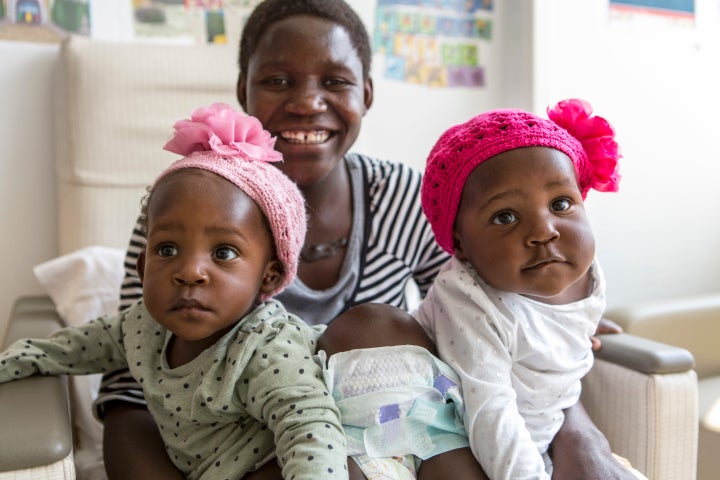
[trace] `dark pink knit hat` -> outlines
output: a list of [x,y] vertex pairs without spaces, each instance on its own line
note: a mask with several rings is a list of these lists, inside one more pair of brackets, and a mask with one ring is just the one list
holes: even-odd
[[465,182],[472,171],[483,162],[506,151],[522,147],[541,146],[554,148],[567,154],[574,164],[579,188],[584,199],[590,187],[599,191],[617,191],[620,177],[617,168],[617,161],[621,156],[614,138],[615,132],[611,125],[602,117],[592,116],[592,108],[587,102],[577,99],[563,100],[547,111],[550,121],[522,110],[502,109],[483,113],[464,123],[452,127],[441,135],[428,156],[421,189],[422,207],[431,225],[439,245],[447,252],[454,253],[453,236],[454,223]]
[[164,149],[185,156],[169,167],[156,178],[155,184],[170,173],[181,169],[196,168],[212,172],[232,182],[255,201],[267,219],[273,235],[277,255],[284,268],[283,280],[276,290],[260,297],[263,301],[277,294],[293,281],[296,275],[299,253],[304,242],[306,230],[306,214],[304,198],[293,181],[271,163],[282,160],[282,155],[274,149],[275,140],[262,126],[259,120],[240,111],[234,110],[227,104],[217,103],[210,106],[193,111],[189,120],[180,120],[174,124],[175,133],[173,138],[165,145]]

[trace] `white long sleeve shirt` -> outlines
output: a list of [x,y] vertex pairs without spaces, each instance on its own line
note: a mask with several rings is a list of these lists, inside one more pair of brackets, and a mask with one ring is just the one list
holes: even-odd
[[592,267],[594,286],[588,298],[570,304],[552,305],[538,302],[517,294],[500,291],[486,284],[471,266],[452,258],[443,268],[415,316],[437,345],[439,356],[456,370],[461,380],[465,405],[465,421],[473,452],[487,474],[495,480],[549,479],[553,469],[546,451],[564,420],[563,410],[578,402],[581,389],[580,379],[591,369],[593,359],[590,338],[594,333],[605,306],[605,283],[597,260]]

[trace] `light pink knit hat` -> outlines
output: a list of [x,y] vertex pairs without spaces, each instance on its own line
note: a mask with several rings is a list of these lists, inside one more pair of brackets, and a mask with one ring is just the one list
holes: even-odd
[[157,177],[155,184],[170,173],[181,169],[196,168],[212,172],[232,182],[255,201],[268,220],[274,239],[277,255],[284,268],[283,280],[276,290],[260,297],[263,301],[277,294],[293,281],[296,276],[299,254],[305,239],[306,227],[306,214],[304,198],[293,181],[271,163],[282,161],[282,155],[274,149],[275,139],[262,126],[259,120],[222,103],[217,103],[193,111],[189,120],[180,120],[174,124],[175,133],[173,138],[165,145],[163,149],[185,156],[175,162]]
[[432,149],[428,157],[421,187],[422,207],[431,225],[439,245],[447,252],[454,253],[453,236],[454,223],[465,182],[472,171],[483,162],[506,151],[518,148],[536,146],[552,147],[567,154],[574,163],[578,185],[584,200],[590,188],[600,191],[617,191],[620,178],[617,168],[617,161],[621,157],[613,128],[603,117],[591,116],[592,109],[589,103],[578,99],[563,100],[547,111],[550,121],[522,110],[502,109],[483,113],[464,123],[452,127],[442,134]]

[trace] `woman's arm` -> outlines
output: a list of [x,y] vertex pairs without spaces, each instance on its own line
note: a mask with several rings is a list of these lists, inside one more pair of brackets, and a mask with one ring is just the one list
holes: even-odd
[[599,429],[595,426],[582,405],[578,402],[575,406],[566,409],[564,423],[552,442],[553,478],[558,479],[591,480],[601,479],[636,480],[635,476],[618,462],[613,455],[608,441]]
[[182,474],[175,468],[167,454],[156,424],[145,406],[122,402],[110,402],[105,407],[103,447],[103,452],[105,467],[109,480],[184,480]]
[[[580,402],[566,410],[564,423],[554,439],[551,447],[554,467],[553,478],[561,479],[570,478],[581,480],[602,478],[615,479],[635,479],[634,475],[618,462],[612,454],[611,447],[602,432],[595,426]],[[622,327],[606,319],[602,319],[596,333],[622,333]],[[600,342],[594,335],[591,339],[594,351],[600,348]]]

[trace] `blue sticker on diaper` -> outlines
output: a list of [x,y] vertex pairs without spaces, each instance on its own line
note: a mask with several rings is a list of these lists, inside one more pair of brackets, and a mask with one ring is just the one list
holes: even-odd
[[434,383],[434,387],[439,391],[440,391],[443,396],[446,396],[447,392],[453,387],[457,387],[457,383],[452,380],[446,376],[441,374],[435,378]]
[[389,404],[391,405],[386,405],[379,408],[379,423],[382,424],[400,417],[400,411],[399,404]]

